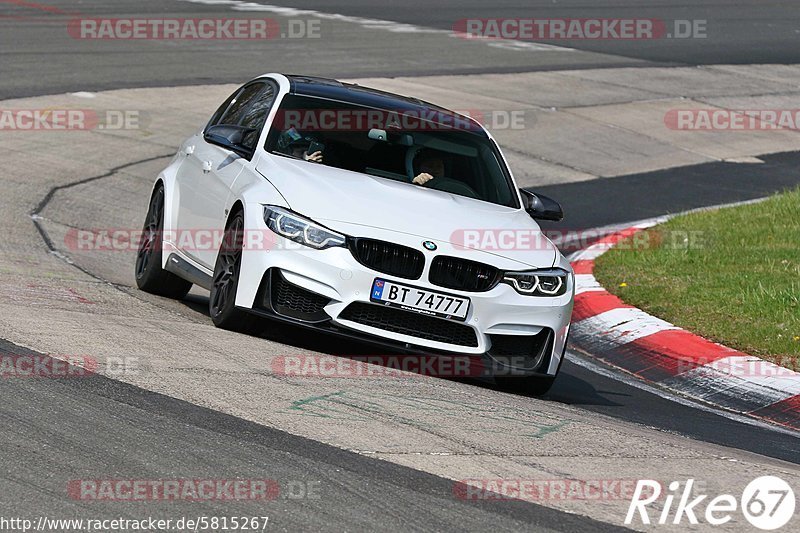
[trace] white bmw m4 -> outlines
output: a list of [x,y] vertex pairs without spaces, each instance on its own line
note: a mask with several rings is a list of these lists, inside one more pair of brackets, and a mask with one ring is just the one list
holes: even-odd
[[561,207],[549,198],[518,188],[503,156],[491,135],[473,119],[416,99],[323,78],[266,74],[243,85],[222,103],[203,130],[188,138],[154,184],[134,269],[139,289],[164,296],[183,298],[194,283],[210,291],[209,312],[215,326],[240,330],[245,324],[287,322],[404,351],[443,356],[469,356],[487,362],[498,380],[514,375],[513,387],[541,395],[551,387],[564,356],[574,296],[574,276],[569,263],[541,231],[535,219],[561,220]]

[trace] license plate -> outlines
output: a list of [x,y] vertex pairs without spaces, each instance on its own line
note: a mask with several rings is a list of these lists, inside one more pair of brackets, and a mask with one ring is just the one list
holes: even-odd
[[374,302],[424,314],[448,319],[465,321],[470,303],[470,299],[388,281],[376,277],[373,283],[370,299]]

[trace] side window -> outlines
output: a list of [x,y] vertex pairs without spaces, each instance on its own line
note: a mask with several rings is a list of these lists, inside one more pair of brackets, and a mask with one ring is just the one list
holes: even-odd
[[259,82],[247,85],[239,89],[222,104],[211,118],[206,128],[217,125],[237,125],[256,130],[244,137],[242,144],[249,148],[254,148],[272,105],[274,103],[277,91],[275,86],[270,83]]
[[240,121],[240,125],[249,128],[253,128],[255,131],[247,135],[243,140],[243,144],[249,148],[254,148],[266,120],[271,107],[275,100],[275,88],[270,84],[266,84],[262,92],[254,99],[249,107],[242,115]]
[[243,88],[239,88],[225,100],[223,104],[217,109],[208,122],[204,130],[205,131],[209,128],[213,126],[218,124],[220,119],[230,106],[231,104],[241,92]]
[[252,100],[257,96],[264,87],[264,83],[256,83],[245,86],[231,102],[224,114],[220,118],[217,124],[228,125],[238,125]]

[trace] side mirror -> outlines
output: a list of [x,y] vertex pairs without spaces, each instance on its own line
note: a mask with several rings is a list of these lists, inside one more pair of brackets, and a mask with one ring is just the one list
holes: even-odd
[[563,211],[559,203],[548,197],[540,194],[536,194],[524,189],[520,189],[525,211],[534,219],[540,220],[559,221],[563,219],[564,215]]
[[231,150],[240,155],[248,157],[252,154],[252,149],[242,144],[247,136],[257,131],[255,128],[250,128],[234,125],[216,125],[209,128],[204,134],[204,138],[207,142],[218,145]]

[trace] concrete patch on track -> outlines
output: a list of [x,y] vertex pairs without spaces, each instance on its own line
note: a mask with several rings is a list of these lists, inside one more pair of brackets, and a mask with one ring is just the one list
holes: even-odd
[[[403,379],[289,377],[275,372],[272,363],[279,356],[332,352],[342,354],[371,353],[362,345],[266,329],[257,337],[216,330],[205,314],[205,295],[198,290],[181,303],[147,295],[132,288],[133,252],[81,252],[64,245],[73,228],[140,228],[153,179],[183,137],[200,127],[233,86],[124,90],[101,93],[89,100],[67,95],[2,102],[9,109],[82,107],[137,110],[150,116],[147,128],[58,132],[0,131],[4,152],[3,189],[0,206],[4,231],[0,239],[0,292],[19,295],[4,302],[0,316],[1,337],[44,353],[87,354],[102,360],[122,361],[113,373],[101,366],[100,371],[115,379],[301,436],[457,480],[497,478],[545,480],[702,479],[712,494],[740,490],[753,478],[771,473],[798,485],[800,469],[791,464],[651,430],[569,406],[504,393],[466,383],[411,375]],[[514,150],[521,165],[530,160],[542,161],[582,180],[603,174],[599,169],[625,169],[613,147],[604,154],[596,139],[599,127],[612,143],[636,142],[636,136],[606,124],[584,130],[588,120],[566,110],[546,110],[522,94],[498,96],[494,81],[473,95],[462,88],[431,94],[444,79],[372,80],[368,83],[433,100],[462,109],[473,105],[501,109],[526,108],[571,120],[537,123],[528,131],[495,131],[502,145]],[[553,497],[540,503],[621,525],[629,502],[623,498],[600,501]],[[642,154],[654,147],[683,153],[687,150],[647,138]],[[29,217],[33,211],[56,251],[49,249]],[[532,134],[554,139],[543,152],[529,139]],[[743,530],[747,525],[741,516],[722,529]],[[36,304],[49,289],[55,297],[47,307]],[[547,175],[536,176],[523,185],[547,182]],[[573,151],[583,143],[596,143],[593,150]],[[776,150],[785,149],[785,140],[776,138]],[[73,290],[79,299],[57,297]],[[19,288],[36,285],[35,294]]]

